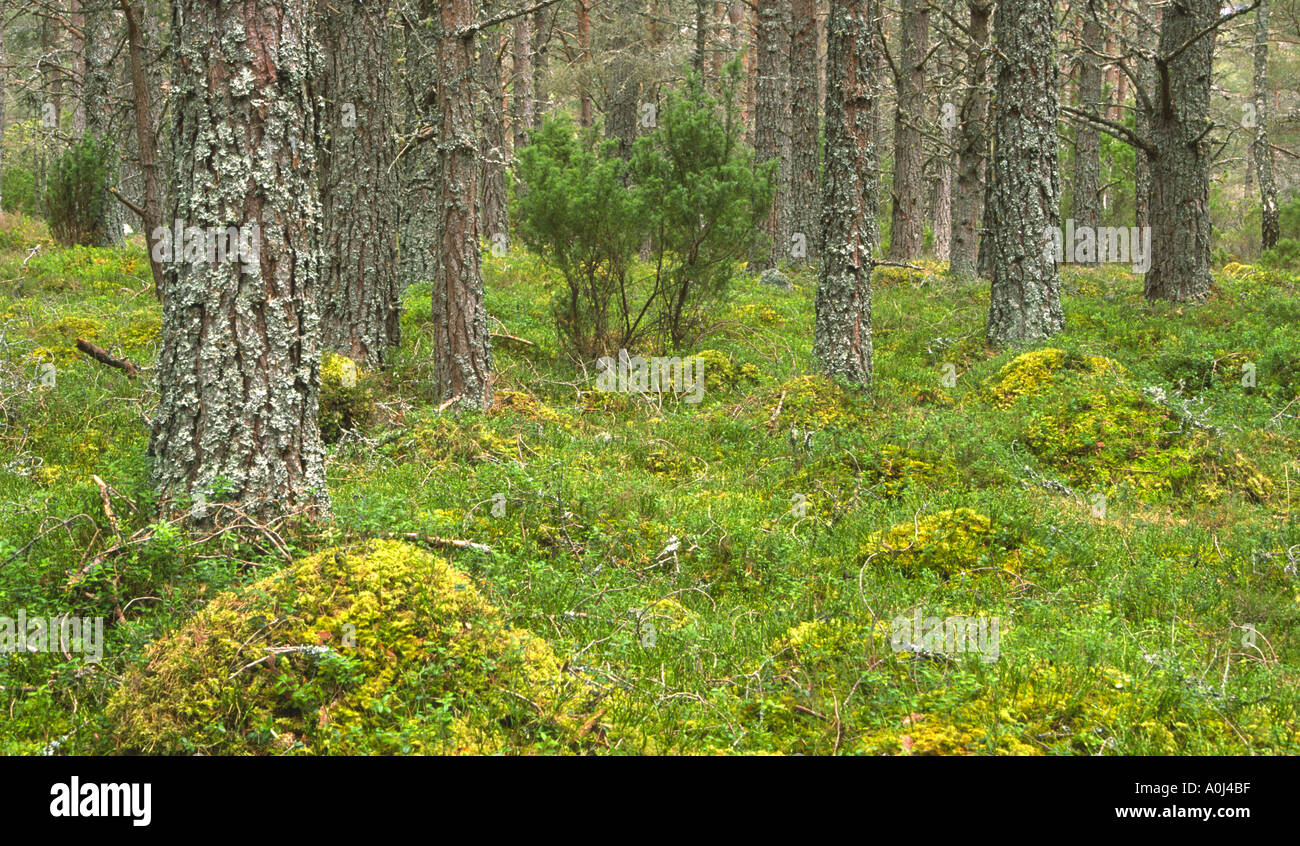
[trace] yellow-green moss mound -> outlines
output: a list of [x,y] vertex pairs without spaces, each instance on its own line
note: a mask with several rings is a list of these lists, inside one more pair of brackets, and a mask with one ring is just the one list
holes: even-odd
[[242,590],[218,596],[179,631],[153,644],[142,665],[131,669],[106,709],[119,750],[152,753],[262,754],[267,753],[480,753],[548,751],[572,738],[572,722],[561,714],[570,691],[559,661],[545,641],[505,624],[499,612],[483,599],[468,576],[433,555],[406,544],[376,540],[358,551],[332,550],[313,555]]
[[1015,532],[1006,527],[996,526],[989,517],[967,507],[936,512],[873,534],[861,550],[876,563],[892,563],[908,571],[926,569],[935,571],[945,576],[982,566],[1009,569],[1015,568],[1014,554],[1022,545]]
[[1123,367],[1112,360],[1102,356],[1079,356],[1054,348],[1044,348],[1021,354],[1002,367],[989,386],[990,391],[998,405],[1005,407],[1011,405],[1022,396],[1037,393],[1053,384],[1058,373],[1064,370],[1089,373],[1123,373]]

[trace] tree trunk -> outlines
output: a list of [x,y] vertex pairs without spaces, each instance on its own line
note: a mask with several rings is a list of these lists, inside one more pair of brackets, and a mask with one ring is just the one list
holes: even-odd
[[986,170],[989,142],[986,125],[989,104],[988,71],[988,56],[989,24],[993,6],[992,0],[968,0],[970,42],[967,49],[968,86],[960,108],[957,146],[958,160],[951,198],[950,272],[955,278],[966,279],[975,276],[981,221],[983,214]]
[[789,0],[757,0],[757,19],[754,141],[755,161],[760,164],[777,160],[776,190],[762,227],[770,242],[761,246],[755,264],[759,267],[770,267],[777,256],[785,254],[786,245],[781,230],[781,213],[786,197],[789,169],[789,134],[785,127],[790,114],[790,13]]
[[458,35],[456,30],[473,25],[476,4],[470,0],[442,0],[440,19],[438,109],[439,133],[438,228],[432,247],[440,257],[432,293],[432,320],[434,332],[435,388],[440,401],[457,399],[464,407],[485,408],[492,402],[491,368],[492,361],[480,263],[480,232],[475,203],[479,176],[475,130],[475,68],[473,35]]
[[388,16],[389,0],[335,0],[320,7],[320,32],[324,66],[320,90],[326,108],[320,147],[320,188],[323,213],[323,230],[320,308],[324,348],[339,352],[368,367],[382,366],[400,342],[400,291],[397,280],[396,245],[390,227],[397,214],[397,187],[392,173],[393,143]]
[[907,261],[920,255],[923,245],[923,227],[926,207],[924,173],[925,150],[921,123],[925,110],[926,60],[929,48],[929,20],[930,8],[926,0],[902,0],[902,34],[897,81],[897,101],[894,126],[894,173],[889,258],[898,261]]
[[[1152,115],[1144,96],[1155,97],[1157,80],[1154,62],[1139,55],[1135,58],[1136,74],[1140,83],[1135,89],[1135,133],[1142,138],[1151,138]],[[1149,204],[1151,189],[1151,166],[1150,155],[1139,145],[1135,150],[1135,225],[1142,231],[1150,226]],[[1151,21],[1151,16],[1160,13],[1151,8],[1149,0],[1137,0],[1136,14],[1137,42],[1141,51],[1154,51],[1158,37],[1156,28]]]
[[793,0],[790,63],[792,82],[790,101],[792,120],[790,178],[786,205],[787,219],[785,230],[792,240],[782,246],[786,255],[796,264],[816,261],[818,257],[820,199],[818,191],[819,169],[818,118],[818,61],[817,0]]
[[874,6],[870,0],[831,0],[827,31],[827,83],[825,137],[825,170],[822,198],[822,259],[816,303],[814,355],[822,371],[867,386],[872,380],[871,277],[873,254],[877,238],[875,219],[878,204],[877,161],[872,135],[873,110]]
[[[113,67],[115,46],[119,32],[116,10],[98,5],[89,5],[83,15],[84,75],[82,82],[82,98],[78,113],[84,122],[84,130],[97,137],[117,142],[119,131],[113,101]],[[104,238],[98,246],[120,246],[123,242],[124,206],[110,195],[103,197],[103,218],[98,227]]]
[[155,256],[155,249],[162,222],[162,200],[158,174],[157,147],[150,85],[146,75],[146,60],[139,11],[135,6],[123,0],[122,4],[128,32],[128,45],[137,146],[143,185],[142,220],[154,284],[156,297],[161,298],[165,274],[163,265]]
[[1219,17],[1218,0],[1185,0],[1183,5],[1171,4],[1164,9],[1156,64],[1157,86],[1151,133],[1155,153],[1152,160],[1150,206],[1152,256],[1145,282],[1146,298],[1176,301],[1197,301],[1207,298],[1211,288],[1210,253],[1209,165],[1211,154],[1206,137],[1210,128],[1209,111],[1213,48],[1218,28],[1213,25]]
[[1256,13],[1256,23],[1253,64],[1254,114],[1255,130],[1252,148],[1255,171],[1261,194],[1261,239],[1262,249],[1270,249],[1276,246],[1280,233],[1276,183],[1269,140],[1268,124],[1268,9],[1267,0],[1261,0]]
[[429,246],[435,238],[438,188],[437,91],[439,84],[437,46],[437,0],[420,0],[413,20],[403,16],[406,27],[403,70],[405,74],[404,118],[400,164],[395,170],[399,173],[399,247],[398,270],[399,290],[403,291],[410,285],[432,281],[436,272],[439,257]]
[[[1080,120],[1075,127],[1073,195],[1072,212],[1076,227],[1091,227],[1094,231],[1100,222],[1100,133],[1096,126]],[[1097,54],[1104,49],[1103,29],[1089,9],[1085,8],[1082,12],[1082,47],[1078,69],[1077,99],[1079,108],[1096,115],[1102,114],[1102,96],[1103,74],[1101,62]]]
[[[589,4],[589,0],[577,0],[576,9],[577,23],[576,25],[581,66],[588,69],[591,65],[591,42]],[[585,81],[580,83],[579,98],[579,125],[585,129],[590,129],[593,124],[592,101],[588,86]]]
[[987,331],[990,342],[1000,345],[1040,340],[1060,332],[1064,324],[1055,256],[1050,252],[1051,233],[1058,225],[1057,117],[1058,111],[1055,56],[1055,15],[1052,0],[1000,0],[993,20],[997,41],[996,108],[993,123],[994,139],[988,233],[991,280],[991,300]]
[[606,101],[605,136],[618,141],[618,154],[625,158],[629,157],[637,135],[638,111],[638,84],[634,76],[635,64],[632,54],[633,42],[627,33],[641,21],[641,3],[637,0],[615,0],[614,6],[615,24],[616,29],[610,41],[610,49],[612,53]]
[[177,0],[173,7],[175,135],[178,144],[174,220],[207,233],[223,233],[236,221],[250,250],[241,250],[238,262],[172,261],[167,267],[158,373],[159,399],[152,431],[153,481],[161,500],[238,501],[245,512],[262,518],[295,511],[321,516],[330,510],[317,417],[320,362],[315,231],[319,213],[315,184],[314,48],[311,39],[310,0],[249,0],[239,4],[208,0]]
[[511,145],[515,155],[528,144],[529,135],[535,124],[535,106],[533,89],[534,73],[532,62],[533,40],[530,16],[519,16],[512,23],[511,118],[513,140]]
[[[481,170],[478,182],[480,226],[496,249],[507,249],[509,244],[508,210],[506,196],[506,168],[507,148],[504,124],[504,94],[501,59],[502,34],[500,26],[494,26],[483,32],[479,48],[478,80],[482,94],[480,98],[480,120],[478,141]],[[490,1],[483,4],[484,15],[489,15],[498,10],[498,4]],[[444,85],[446,68],[442,67]]]
[[533,100],[534,98],[533,117],[530,129],[536,129],[551,110],[549,79],[549,59],[550,43],[554,34],[556,10],[553,6],[533,13],[532,34]]

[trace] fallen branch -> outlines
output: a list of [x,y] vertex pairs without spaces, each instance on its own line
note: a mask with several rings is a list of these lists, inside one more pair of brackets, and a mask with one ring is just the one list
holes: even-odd
[[470,549],[487,553],[494,552],[490,546],[480,543],[462,539],[446,538],[416,533],[383,533],[381,537],[394,540],[400,539],[445,548]]
[[102,363],[125,371],[130,379],[136,379],[139,374],[139,367],[127,359],[114,356],[106,350],[81,338],[76,338],[76,345],[77,349]]
[[505,333],[500,333],[494,332],[489,334],[493,338],[498,338],[518,342],[530,346],[535,346],[534,343],[525,339]]

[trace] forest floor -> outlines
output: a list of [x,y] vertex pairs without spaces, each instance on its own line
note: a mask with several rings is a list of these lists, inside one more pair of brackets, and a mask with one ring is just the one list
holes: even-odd
[[[342,386],[337,359],[324,367],[332,522],[321,528],[287,521],[242,535],[193,532],[155,516],[146,451],[160,320],[143,249],[59,248],[29,219],[0,220],[0,615],[104,617],[103,660],[55,653],[0,654],[0,753],[133,751],[940,754],[1300,754],[1300,278],[1233,263],[1217,271],[1213,299],[1202,305],[1149,304],[1128,268],[1064,269],[1065,332],[1033,350],[994,350],[983,342],[989,289],[947,279],[942,265],[879,269],[874,278],[875,385],[861,395],[812,374],[815,276],[796,272],[788,292],[741,277],[692,353],[704,356],[704,398],[597,392],[593,374],[561,353],[546,303],[556,283],[539,259],[522,252],[483,260],[496,338],[497,405],[486,414],[441,409],[430,393],[429,285],[407,292],[403,347],[390,369]],[[439,677],[426,653],[362,638],[366,661],[310,668],[301,653],[280,656],[278,675],[239,667],[182,691],[163,670],[163,652],[202,642],[256,593],[280,590],[288,563],[342,547],[405,556],[407,547],[364,545],[373,537],[402,538],[457,568],[430,576],[472,598],[473,613],[511,630],[477,666],[464,660],[460,630],[443,629]],[[923,639],[912,625],[957,617],[984,623],[983,637],[955,643]],[[543,674],[505,674],[507,641],[554,657]],[[80,337],[144,367],[138,380],[76,351]],[[471,746],[464,726],[494,722]],[[490,548],[453,548],[436,539],[464,539]],[[259,695],[280,703],[259,716]]]

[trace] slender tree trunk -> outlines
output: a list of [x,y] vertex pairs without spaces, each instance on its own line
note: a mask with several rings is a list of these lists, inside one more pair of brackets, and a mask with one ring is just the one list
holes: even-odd
[[146,60],[139,11],[133,4],[122,0],[121,4],[127,25],[129,57],[137,147],[143,184],[142,223],[149,252],[156,297],[161,298],[164,282],[164,267],[155,256],[155,248],[161,232],[162,218],[162,200],[158,174],[157,147],[150,85],[146,75]]
[[439,152],[438,228],[432,247],[439,257],[432,295],[432,322],[434,330],[435,387],[439,400],[457,400],[469,408],[484,408],[492,404],[492,360],[483,285],[480,272],[480,232],[475,203],[479,180],[478,147],[475,136],[475,68],[473,35],[457,35],[457,30],[473,25],[476,10],[474,0],[441,0],[439,54],[442,83],[438,86]]
[[153,481],[161,500],[238,501],[244,512],[263,517],[297,511],[323,516],[329,509],[317,416],[320,360],[316,292],[318,274],[314,233],[319,213],[315,184],[314,48],[311,37],[310,0],[249,0],[239,4],[208,0],[177,0],[173,6],[175,133],[178,145],[174,219],[204,232],[225,233],[233,221],[241,226],[241,239],[254,248],[224,262],[174,261],[167,267],[158,373],[159,399],[152,431]]
[[[507,146],[504,122],[504,91],[501,60],[502,33],[500,25],[485,30],[479,41],[478,81],[481,87],[478,145],[481,170],[477,184],[479,192],[479,224],[496,249],[507,249],[509,244],[509,230],[506,180]],[[485,16],[498,10],[498,4],[490,1],[483,4]]]
[[968,279],[975,276],[980,234],[979,230],[984,208],[985,181],[989,141],[987,130],[989,95],[988,78],[989,24],[993,8],[992,0],[968,0],[970,42],[967,51],[967,88],[960,108],[957,148],[958,160],[951,198],[950,272],[955,278]]
[[907,261],[920,255],[923,245],[923,227],[926,207],[924,175],[925,150],[922,126],[925,110],[926,60],[929,48],[929,24],[930,8],[926,0],[902,0],[902,37],[898,60],[897,97],[894,126],[894,173],[889,258],[898,261]]
[[1269,29],[1267,0],[1262,0],[1257,10],[1253,62],[1254,112],[1255,130],[1252,148],[1255,171],[1261,194],[1261,239],[1262,249],[1270,249],[1276,246],[1280,233],[1276,183],[1269,140],[1268,121],[1268,35]]
[[1151,140],[1156,152],[1152,161],[1150,204],[1152,263],[1145,280],[1146,298],[1193,302],[1208,297],[1211,285],[1210,266],[1209,145],[1207,141],[1213,52],[1219,8],[1218,0],[1185,0],[1181,5],[1172,4],[1164,8],[1156,66],[1157,84],[1155,109],[1152,117]]
[[633,41],[627,33],[640,25],[642,4],[639,0],[614,0],[614,13],[616,17],[616,30],[610,41],[611,61],[608,88],[606,94],[606,111],[605,136],[618,141],[618,153],[625,158],[629,157],[637,135],[639,86],[634,75],[635,63],[632,53]]
[[403,70],[405,75],[404,119],[399,164],[394,169],[399,175],[399,247],[398,270],[399,290],[404,291],[409,285],[430,282],[435,276],[438,260],[437,253],[428,247],[435,238],[438,189],[437,90],[439,86],[437,0],[418,0],[412,15],[403,17],[405,42]]
[[[1098,227],[1100,220],[1100,132],[1094,125],[1079,120],[1075,128],[1073,193],[1072,210],[1076,227]],[[1085,8],[1082,12],[1082,48],[1078,68],[1077,100],[1079,108],[1097,115],[1102,113],[1102,96],[1103,74],[1101,61],[1098,57],[1104,46],[1103,29],[1089,9]]]
[[786,246],[781,229],[782,209],[786,199],[789,169],[789,135],[785,127],[790,114],[790,0],[758,0],[757,20],[754,141],[756,163],[778,162],[776,180],[777,188],[764,223],[764,230],[769,240],[755,259],[759,267],[771,267],[777,255],[783,255]]
[[549,84],[549,59],[550,43],[554,34],[556,9],[551,7],[534,12],[532,16],[533,52],[532,56],[534,112],[530,129],[536,129],[544,118],[549,114],[552,107]]
[[791,110],[792,120],[790,180],[786,205],[788,219],[785,230],[793,242],[781,245],[789,259],[798,264],[817,261],[820,224],[818,110],[818,63],[817,0],[793,0],[791,21],[792,29],[790,60],[791,78]]
[[512,22],[511,120],[513,137],[512,148],[515,154],[528,144],[529,135],[535,124],[535,105],[533,89],[534,73],[532,62],[533,54],[533,36],[530,16],[520,16]]
[[5,45],[6,26],[8,10],[8,0],[0,0],[0,212],[4,210],[2,184],[6,121],[6,86],[5,73],[4,69],[6,60]]
[[[1154,98],[1156,94],[1157,79],[1154,62],[1139,54],[1135,60],[1136,74],[1140,82],[1135,91],[1135,132],[1140,137],[1149,139],[1152,135],[1152,117],[1151,110],[1143,99],[1144,95]],[[1150,224],[1149,204],[1151,191],[1151,166],[1150,157],[1146,150],[1139,146],[1135,150],[1135,225],[1144,231]],[[1137,42],[1141,51],[1154,51],[1158,38],[1156,26],[1152,23],[1151,16],[1160,13],[1151,8],[1150,0],[1137,0],[1136,11]]]
[[[591,44],[589,0],[576,0],[577,33],[581,66],[589,69],[591,65]],[[583,82],[580,86],[579,95],[579,125],[585,129],[590,129],[593,124],[592,99],[587,83]]]
[[988,240],[991,271],[991,299],[987,335],[993,344],[1021,343],[1050,337],[1063,329],[1064,320],[1059,295],[1059,279],[1049,233],[1058,226],[1057,119],[1058,110],[1055,55],[1055,14],[1052,0],[1000,0],[993,20],[997,41],[996,109],[993,122],[994,139]]
[[823,372],[866,386],[872,381],[871,272],[877,237],[875,218],[878,204],[877,159],[872,136],[874,85],[872,74],[875,60],[874,5],[870,0],[831,0],[827,31],[827,82],[825,138],[825,169],[822,198],[822,259],[816,303],[814,356]]
[[397,214],[397,188],[392,168],[394,150],[390,76],[391,54],[388,20],[390,0],[334,0],[320,7],[320,31],[324,65],[320,89],[325,106],[324,131],[321,136],[319,185],[323,212],[323,240],[320,306],[323,346],[370,367],[382,366],[400,342],[400,295],[396,266],[397,252],[391,225]]
[[[81,64],[83,68],[82,93],[78,114],[83,122],[83,130],[99,138],[117,142],[118,129],[113,100],[113,60],[115,44],[120,33],[116,10],[100,5],[87,4],[82,15],[84,55]],[[101,246],[117,246],[123,243],[124,206],[110,195],[106,195],[102,201],[103,218],[98,227],[102,235]]]

